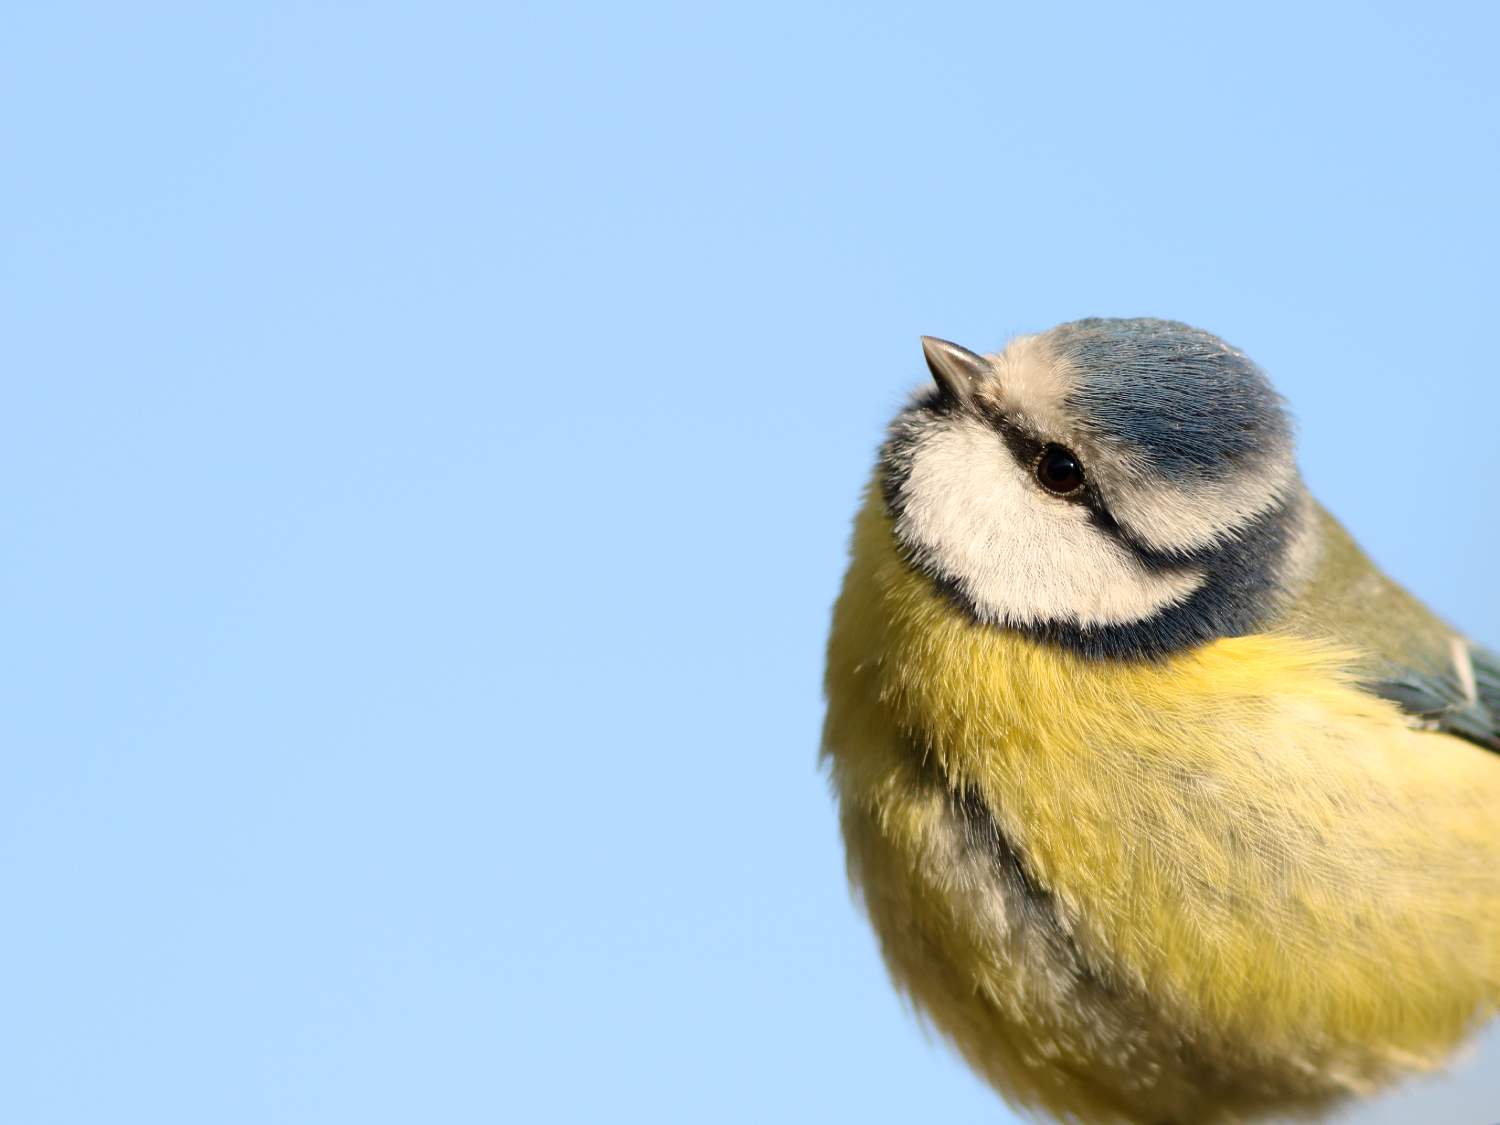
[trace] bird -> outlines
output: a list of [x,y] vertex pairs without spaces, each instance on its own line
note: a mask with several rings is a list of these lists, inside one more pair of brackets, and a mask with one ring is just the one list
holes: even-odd
[[1088,318],[1016,338],[991,355],[923,336],[926,379],[889,425],[858,515],[828,638],[822,756],[838,808],[850,883],[877,936],[892,981],[910,1004],[1012,1107],[1080,1125],[1227,1125],[1278,1116],[1314,1119],[1444,1062],[1500,1005],[1500,657],[1444,622],[1378,568],[1310,493],[1297,468],[1293,419],[1263,369],[1218,337],[1174,320]]

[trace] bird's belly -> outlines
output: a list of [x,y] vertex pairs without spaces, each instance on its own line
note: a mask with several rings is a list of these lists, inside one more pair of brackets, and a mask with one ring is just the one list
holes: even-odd
[[1410,731],[1375,701],[1362,739],[1295,693],[1246,716],[1212,701],[1081,729],[1035,722],[1036,705],[1000,714],[973,703],[987,694],[968,690],[964,710],[935,701],[946,728],[898,705],[893,691],[831,702],[833,750],[851,866],[895,977],[982,1074],[1016,1101],[1086,1120],[1189,1125],[1312,1108],[1436,1064],[1496,1004],[1500,972],[1500,760],[1456,738]]
[[1362,1057],[1359,1052],[1308,1050],[1308,1038],[1284,1042],[1281,1051],[1214,1028],[1210,1014],[1186,1019],[1180,997],[1164,1002],[1138,973],[1089,948],[1090,919],[1072,903],[1039,885],[977,797],[929,787],[921,799],[922,831],[883,831],[880,816],[845,805],[843,823],[851,864],[892,974],[916,1004],[989,1082],[1015,1102],[1088,1121],[1129,1121],[1152,1125],[1228,1122],[1261,1112],[1311,1108],[1370,1087],[1391,1072],[1392,1058]]

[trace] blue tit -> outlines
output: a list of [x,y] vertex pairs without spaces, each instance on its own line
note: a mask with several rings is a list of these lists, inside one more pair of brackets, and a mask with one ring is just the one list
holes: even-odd
[[1500,1003],[1500,658],[1452,629],[1376,568],[1305,488],[1295,463],[1292,423],[1265,374],[1239,350],[1187,324],[1149,319],[1086,319],[1013,340],[997,356],[923,338],[932,377],[892,422],[852,536],[851,562],[832,616],[823,751],[838,801],[850,873],[896,985],[979,1073],[1015,1106],[1086,1124],[1221,1125],[1278,1113],[1309,1117],[1441,1063]]

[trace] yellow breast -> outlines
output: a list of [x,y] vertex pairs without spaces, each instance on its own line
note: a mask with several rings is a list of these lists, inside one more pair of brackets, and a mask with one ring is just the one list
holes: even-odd
[[[1095,1120],[1233,1121],[1241,1111],[1309,1105],[1439,1060],[1500,999],[1500,758],[1447,735],[1413,730],[1393,706],[1358,689],[1342,671],[1353,655],[1287,635],[1225,639],[1166,663],[1091,661],[966,618],[900,558],[877,496],[863,509],[829,647],[825,747],[839,794],[851,866],[896,978],[977,1067],[1012,1098]],[[987,847],[975,815],[995,830]]]

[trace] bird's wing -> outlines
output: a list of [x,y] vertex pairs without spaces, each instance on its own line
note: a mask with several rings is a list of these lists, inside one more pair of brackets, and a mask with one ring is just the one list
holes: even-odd
[[1421,722],[1500,752],[1500,655],[1457,633],[1411,595],[1379,571],[1332,516],[1318,506],[1322,551],[1314,573],[1289,609],[1285,625],[1300,634],[1332,640],[1365,655],[1354,671],[1368,691],[1393,701]]
[[1470,668],[1467,684],[1455,677],[1439,678],[1404,669],[1390,678],[1363,681],[1368,690],[1400,705],[1404,710],[1439,729],[1459,735],[1490,749],[1500,750],[1500,654],[1465,641]]

